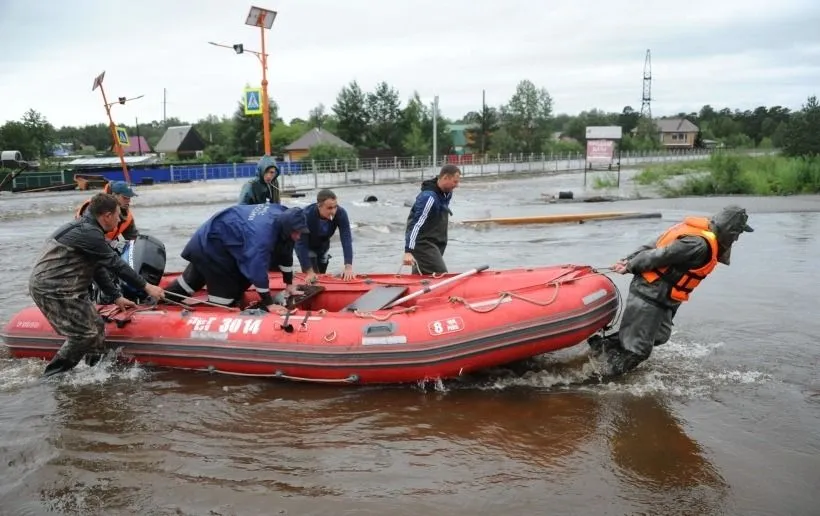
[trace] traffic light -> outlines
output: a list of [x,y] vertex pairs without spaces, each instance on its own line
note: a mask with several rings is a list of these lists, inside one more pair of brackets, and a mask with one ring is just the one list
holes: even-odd
[[118,97],[118,100],[120,104],[125,104],[126,102],[126,97]]
[[244,50],[244,48],[243,44],[235,44],[234,43],[233,48],[237,54],[242,54]]

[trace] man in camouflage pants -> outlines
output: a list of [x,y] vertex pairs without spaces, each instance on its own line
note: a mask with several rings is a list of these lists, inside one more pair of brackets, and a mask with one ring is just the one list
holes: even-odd
[[131,268],[106,242],[105,233],[114,229],[119,221],[119,203],[114,195],[101,193],[94,196],[82,217],[64,225],[51,235],[32,270],[29,283],[29,292],[33,300],[57,333],[66,337],[66,341],[44,371],[44,376],[65,372],[75,367],[86,353],[95,364],[104,351],[104,333],[103,322],[95,306],[89,298],[89,286],[95,280],[104,293],[111,296],[119,307],[123,309],[136,306],[133,302],[123,297],[114,279],[118,277],[156,299],[162,299],[164,292],[160,287],[148,283]]

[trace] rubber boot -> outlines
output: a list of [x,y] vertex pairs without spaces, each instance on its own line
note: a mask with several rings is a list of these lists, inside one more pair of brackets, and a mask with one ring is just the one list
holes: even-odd
[[87,353],[84,358],[84,362],[90,367],[93,367],[99,363],[102,358],[102,354],[96,353]]
[[76,367],[78,362],[69,360],[64,358],[59,355],[55,355],[55,356],[46,367],[42,375],[44,377],[48,377],[67,372]]

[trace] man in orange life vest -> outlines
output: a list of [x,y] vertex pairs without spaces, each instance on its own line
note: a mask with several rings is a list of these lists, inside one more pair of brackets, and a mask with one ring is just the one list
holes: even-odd
[[[108,241],[116,243],[120,235],[126,240],[132,240],[136,239],[139,233],[135,224],[132,212],[130,210],[130,200],[137,195],[129,185],[123,181],[114,181],[105,185],[102,192],[112,194],[117,198],[120,208],[120,216],[118,225],[112,230],[106,233],[105,236]],[[76,213],[75,219],[81,218],[90,203],[90,199],[81,204]]]
[[604,376],[618,375],[633,369],[649,357],[654,346],[663,344],[669,340],[675,315],[681,303],[688,301],[692,292],[714,269],[719,262],[729,266],[732,247],[743,232],[752,232],[745,209],[734,205],[726,207],[712,217],[689,217],[669,229],[658,238],[615,264],[612,268],[615,273],[634,273],[618,333],[606,337],[594,336],[587,340],[594,356],[602,363]]

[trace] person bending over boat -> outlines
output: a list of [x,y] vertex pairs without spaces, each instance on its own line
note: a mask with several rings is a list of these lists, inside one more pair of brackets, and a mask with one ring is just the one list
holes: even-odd
[[259,161],[257,165],[257,177],[250,180],[244,185],[240,193],[238,204],[248,205],[269,203],[280,204],[281,197],[278,179],[280,172],[273,157],[267,156],[263,156]]
[[338,228],[343,252],[344,263],[343,280],[350,280],[355,277],[352,267],[353,258],[352,235],[349,218],[345,209],[338,205],[336,194],[327,188],[318,192],[316,202],[309,205],[304,209],[308,227],[310,232],[302,235],[295,245],[295,250],[303,272],[306,273],[306,282],[310,283],[315,281],[317,274],[325,274],[331,257],[329,253],[331,238]]
[[300,290],[293,284],[293,256],[294,242],[309,229],[302,208],[286,208],[277,204],[260,204],[256,205],[237,205],[221,210],[200,226],[183,249],[181,256],[189,262],[183,272],[165,291],[186,298],[206,286],[210,302],[232,307],[242,299],[244,293],[252,284],[260,296],[263,309],[283,313],[285,308],[275,303],[270,293],[268,270],[272,264],[277,265],[282,274],[288,295],[298,295]]
[[156,299],[163,299],[163,289],[149,283],[135,272],[110,246],[105,235],[115,229],[120,220],[120,203],[114,195],[100,192],[91,198],[81,218],[63,225],[51,235],[33,267],[29,281],[29,292],[34,302],[58,334],[65,336],[66,340],[44,371],[46,376],[67,371],[75,367],[83,357],[93,366],[104,352],[104,333],[103,322],[95,306],[88,297],[92,278],[105,294],[115,299],[114,303],[123,309],[136,306],[133,302],[125,298],[109,273],[124,280],[133,287],[141,289]]
[[733,245],[743,232],[752,232],[745,209],[731,204],[712,217],[688,217],[614,265],[613,271],[623,274],[634,273],[618,333],[606,337],[594,336],[587,340],[592,351],[604,365],[604,376],[619,375],[633,369],[642,362],[648,359],[654,346],[666,343],[670,337],[674,318],[681,303],[688,301],[693,290],[714,270],[718,263],[729,265]]
[[447,245],[449,217],[452,213],[449,207],[453,191],[460,183],[461,171],[456,165],[448,164],[442,167],[437,178],[425,180],[421,185],[421,190],[412,206],[406,223],[404,265],[415,265],[420,274],[447,273],[447,268],[443,256]]

